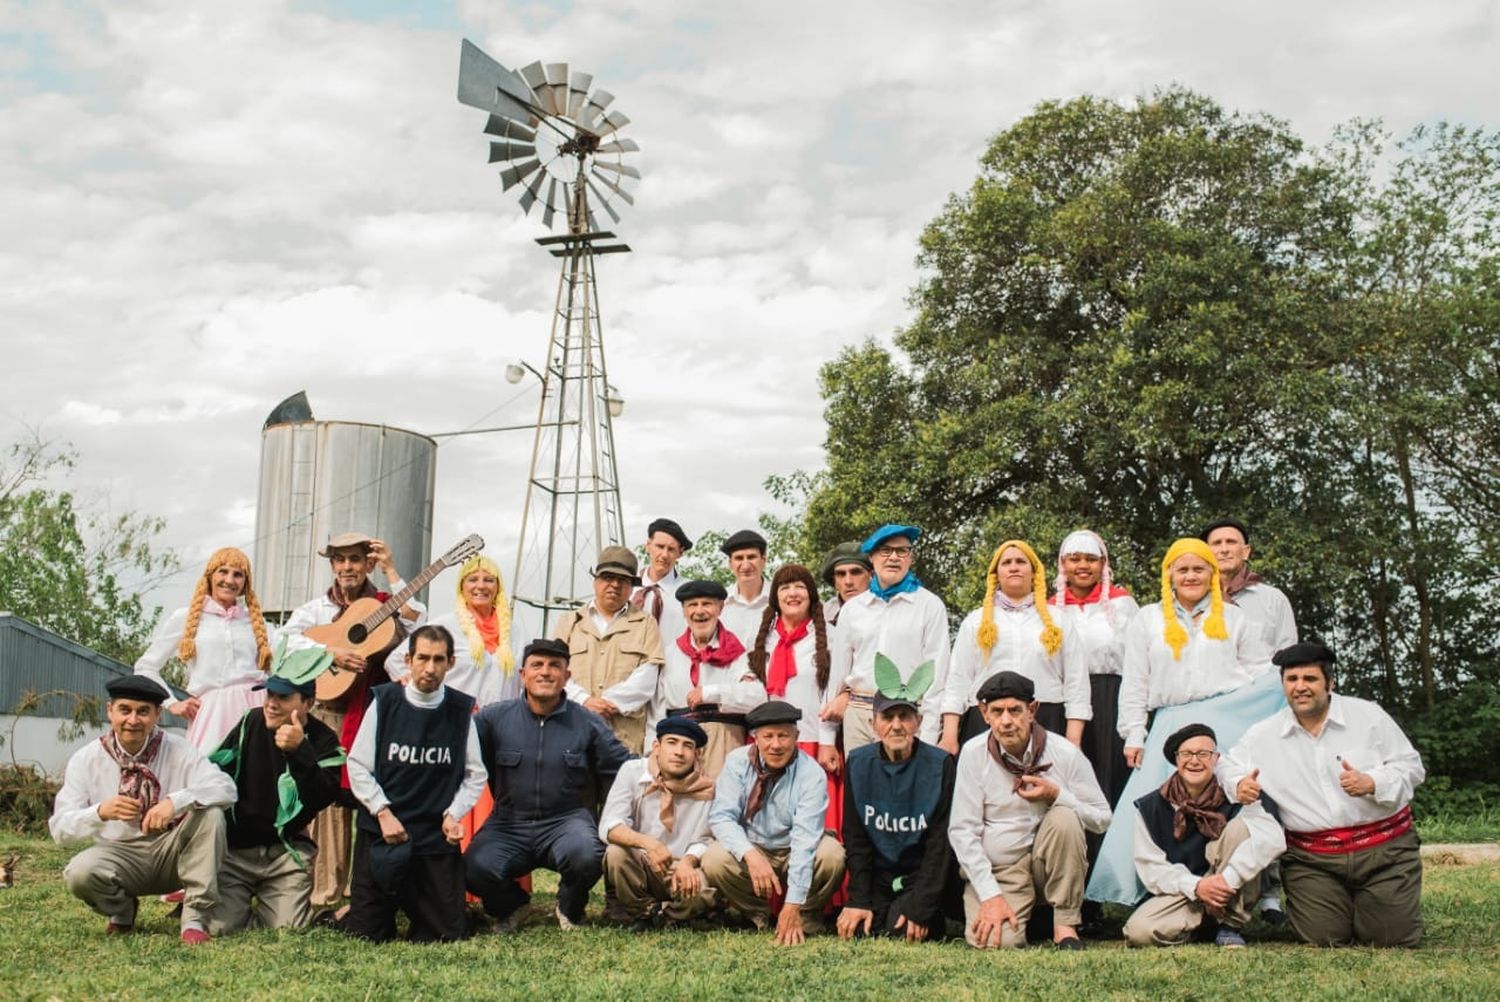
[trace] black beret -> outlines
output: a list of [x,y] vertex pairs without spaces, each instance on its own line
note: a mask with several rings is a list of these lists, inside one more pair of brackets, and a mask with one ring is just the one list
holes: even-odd
[[1271,659],[1273,664],[1282,668],[1318,663],[1330,667],[1336,659],[1333,651],[1323,643],[1315,641],[1304,641],[1289,646],[1277,651]]
[[648,525],[648,539],[658,532],[663,532],[673,537],[680,545],[684,553],[692,549],[693,544],[679,524],[675,520],[664,518],[657,518]]
[[757,706],[746,714],[745,721],[748,729],[753,730],[758,727],[772,724],[795,723],[801,720],[802,714],[800,709],[785,701],[773,700]]
[[661,719],[656,725],[655,732],[658,738],[671,734],[682,736],[694,741],[695,745],[701,750],[706,744],[708,739],[706,731],[695,721],[685,716],[668,716]]
[[1167,761],[1175,765],[1178,750],[1185,741],[1198,736],[1206,736],[1213,740],[1217,746],[1217,738],[1215,732],[1210,726],[1199,723],[1192,723],[1184,726],[1169,736],[1166,740],[1163,750]]
[[106,691],[111,699],[130,699],[160,705],[166,700],[168,693],[162,686],[145,677],[132,674],[111,679],[106,684]]
[[1203,529],[1199,537],[1202,541],[1207,542],[1211,533],[1217,529],[1227,527],[1234,528],[1241,534],[1243,542],[1248,544],[1250,540],[1250,534],[1246,525],[1238,519],[1225,517],[1212,522]]
[[1032,680],[1021,674],[1010,671],[1001,671],[989,677],[980,687],[976,697],[978,701],[985,702],[1002,698],[1015,698],[1027,703],[1034,702],[1035,690]]
[[546,638],[537,638],[526,644],[523,650],[522,662],[523,666],[528,658],[534,654],[562,657],[565,661],[570,661],[571,655],[569,645],[562,640]]
[[709,580],[698,579],[689,581],[679,586],[675,593],[676,599],[680,602],[685,602],[691,599],[700,598],[707,598],[722,601],[727,599],[727,590],[719,583]]
[[727,556],[737,551],[751,548],[758,549],[762,554],[766,553],[768,548],[767,543],[763,536],[753,530],[745,529],[736,532],[729,536],[720,547],[720,551]]

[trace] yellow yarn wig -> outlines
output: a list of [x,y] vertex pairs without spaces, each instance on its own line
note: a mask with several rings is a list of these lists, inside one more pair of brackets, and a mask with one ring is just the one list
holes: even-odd
[[1052,620],[1047,601],[1047,577],[1045,568],[1034,550],[1025,542],[1018,540],[1006,540],[996,549],[989,564],[985,597],[981,609],[981,619],[977,634],[977,642],[987,658],[999,635],[994,619],[994,600],[998,585],[998,564],[1007,549],[1016,548],[1025,555],[1033,569],[1033,591],[1035,608],[1043,623],[1043,629],[1039,638],[1048,656],[1055,655],[1062,646],[1063,632]]
[[463,584],[466,578],[477,571],[483,571],[496,579],[495,613],[497,618],[498,642],[494,657],[503,674],[508,676],[514,673],[515,661],[510,641],[511,615],[499,568],[493,559],[477,553],[462,564],[457,581],[455,615],[459,626],[465,637],[476,666],[482,666],[486,653],[480,631],[464,595]]
[[1173,608],[1175,599],[1171,583],[1171,566],[1179,558],[1186,555],[1198,556],[1211,567],[1210,596],[1210,611],[1203,624],[1203,634],[1211,639],[1225,640],[1229,638],[1224,618],[1222,589],[1219,569],[1215,557],[1206,543],[1194,536],[1176,539],[1164,557],[1161,566],[1161,604],[1164,621],[1164,640],[1173,653],[1173,659],[1178,660],[1188,640],[1188,634],[1178,619]]
[[226,566],[240,570],[246,575],[243,595],[257,647],[257,664],[262,671],[270,670],[272,652],[260,606],[252,586],[251,565],[248,556],[237,548],[225,547],[215,551],[208,560],[204,572],[197,582],[178,649],[178,658],[184,662],[191,662],[197,653],[195,639],[200,622],[205,598],[210,597],[211,579],[216,570]]

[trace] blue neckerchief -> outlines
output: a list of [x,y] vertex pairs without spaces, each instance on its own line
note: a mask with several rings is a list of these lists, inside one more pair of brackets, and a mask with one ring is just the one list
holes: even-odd
[[1211,593],[1207,593],[1203,598],[1198,601],[1190,613],[1177,599],[1174,593],[1173,602],[1174,611],[1181,623],[1189,630],[1196,631],[1199,624],[1194,618],[1194,614],[1202,612],[1206,614],[1211,608]]
[[884,601],[888,601],[897,594],[916,591],[923,585],[913,572],[909,571],[902,579],[888,588],[881,585],[877,577],[872,577],[868,590],[877,597]]

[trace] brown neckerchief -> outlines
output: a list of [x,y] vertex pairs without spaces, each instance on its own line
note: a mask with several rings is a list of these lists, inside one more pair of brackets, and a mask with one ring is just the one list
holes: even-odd
[[711,800],[714,795],[714,781],[705,775],[696,763],[692,772],[680,779],[669,779],[661,773],[657,747],[653,748],[646,761],[646,770],[651,780],[644,793],[660,792],[661,796],[660,819],[665,831],[674,832],[675,816],[675,800],[678,796],[700,801]]
[[1234,573],[1220,577],[1223,597],[1234,604],[1237,595],[1252,585],[1263,582],[1263,578],[1251,570],[1248,563],[1241,565]]
[[100,742],[105,752],[120,769],[118,795],[129,797],[140,802],[142,806],[142,815],[156,805],[162,793],[160,780],[147,764],[155,757],[164,739],[164,732],[157,727],[147,740],[141,751],[134,756],[126,752],[113,731],[101,736]]
[[1050,769],[1051,763],[1039,764],[1047,742],[1047,731],[1039,724],[1033,721],[1027,747],[1022,758],[1017,758],[1007,753],[992,730],[987,739],[987,747],[993,759],[1000,765],[1016,777],[1013,787],[1013,792],[1018,792],[1022,788],[1025,777],[1038,775]]
[[769,798],[775,786],[785,775],[790,765],[777,769],[766,766],[761,759],[758,746],[751,745],[749,749],[749,761],[756,774],[756,778],[750,789],[746,805],[741,820],[741,824],[748,824],[761,809]]
[[1173,838],[1181,842],[1187,835],[1187,827],[1190,820],[1196,825],[1198,831],[1209,841],[1217,840],[1222,834],[1227,821],[1220,810],[1226,803],[1227,799],[1220,785],[1212,780],[1197,796],[1192,795],[1179,772],[1174,771],[1172,775],[1160,788],[1160,794],[1174,810],[1173,821]]

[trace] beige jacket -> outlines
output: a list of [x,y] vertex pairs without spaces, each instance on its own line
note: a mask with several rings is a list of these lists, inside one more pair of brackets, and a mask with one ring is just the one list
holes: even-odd
[[568,643],[571,652],[569,696],[579,701],[592,697],[604,697],[621,709],[611,722],[614,733],[633,754],[642,755],[645,740],[645,716],[656,689],[658,675],[664,660],[663,644],[657,624],[650,614],[633,608],[615,618],[604,635],[600,636],[587,604],[566,615],[558,624],[555,637]]

